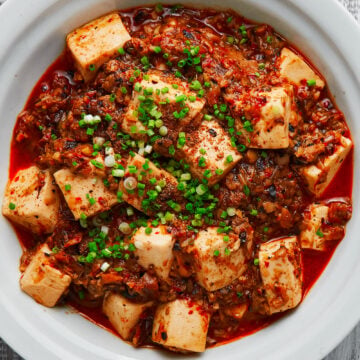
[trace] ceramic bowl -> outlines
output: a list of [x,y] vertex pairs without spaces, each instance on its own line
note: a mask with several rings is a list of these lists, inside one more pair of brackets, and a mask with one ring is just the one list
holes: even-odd
[[[320,359],[335,347],[360,319],[360,220],[360,189],[357,185],[360,178],[360,148],[357,143],[360,136],[360,29],[350,15],[334,0],[301,1],[297,0],[280,1],[276,0],[186,0],[181,3],[197,6],[231,8],[256,21],[270,24],[306,54],[324,75],[340,109],[345,113],[355,144],[355,160],[353,200],[353,217],[347,226],[347,233],[324,272],[298,309],[270,326],[252,335],[225,345],[209,349],[202,355],[192,355],[187,358],[220,359],[277,359]],[[30,92],[37,80],[63,49],[65,36],[71,30],[85,22],[112,10],[155,2],[144,0],[8,0],[0,9],[0,112],[1,116],[0,149],[2,154],[0,182],[0,190],[4,191],[8,175],[10,141],[16,117],[23,107]],[[174,358],[174,354],[152,349],[135,349],[112,334],[65,308],[48,309],[39,305],[19,289],[19,261],[21,250],[14,231],[4,217],[0,217],[1,248],[0,255],[0,336],[26,359],[65,359],[110,360],[119,359],[144,359],[148,360]]]

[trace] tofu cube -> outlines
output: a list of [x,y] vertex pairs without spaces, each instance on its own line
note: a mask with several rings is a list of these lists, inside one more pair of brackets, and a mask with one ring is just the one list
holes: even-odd
[[[164,78],[154,73],[150,73],[148,80],[143,80],[139,83],[141,90],[139,91],[134,90],[132,94],[132,99],[122,120],[121,127],[124,132],[137,139],[147,139],[146,131],[149,129],[139,120],[137,111],[141,103],[138,96],[144,96],[144,90],[152,88],[151,98],[152,98],[157,109],[161,114],[160,118],[171,123],[176,123],[177,130],[180,131],[194,119],[201,111],[206,101],[198,98],[192,102],[188,99],[182,102],[189,110],[185,117],[177,119],[172,115],[176,109],[180,111],[181,104],[176,101],[177,96],[184,96],[188,97],[192,94],[196,99],[196,94],[189,90],[189,85],[171,76]],[[174,89],[173,84],[177,84],[177,89]]]
[[152,228],[151,234],[146,234],[145,227],[140,227],[133,236],[132,241],[136,247],[135,254],[137,256],[137,260],[140,265],[146,269],[152,264],[157,275],[164,280],[168,278],[172,263],[173,257],[172,251],[175,241],[175,240],[171,234],[167,232],[167,226],[162,225]]
[[[205,230],[200,231],[194,241],[193,245],[190,245],[187,250],[192,256],[197,280],[200,285],[209,291],[214,291],[222,288],[232,283],[237,278],[241,276],[246,269],[246,264],[247,260],[245,254],[245,250],[240,247],[240,240],[233,234],[225,235],[217,232],[218,227],[210,227]],[[223,236],[228,236],[229,240],[225,241]]]
[[292,51],[287,48],[283,48],[280,56],[279,63],[280,75],[296,86],[300,86],[302,81],[315,80],[316,82],[316,87],[322,89],[325,85],[324,80],[318,75],[315,72],[305,61]]
[[101,178],[94,176],[84,177],[84,176],[72,173],[69,169],[61,169],[54,174],[55,179],[60,189],[61,190],[69,208],[72,212],[76,220],[80,219],[84,214],[87,217],[95,215],[100,212],[107,210],[118,202],[117,195],[110,191],[104,184]]
[[[215,121],[203,121],[197,130],[190,133],[186,134],[186,142],[184,146],[178,150],[178,157],[184,159],[190,166],[190,171],[196,178],[201,179],[207,178],[209,187],[215,184],[219,181],[239,162],[242,157],[231,143],[230,139],[223,128]],[[204,171],[210,171],[209,176],[204,178]]]
[[57,269],[50,262],[48,254],[52,254],[49,248],[45,243],[37,252],[21,277],[20,282],[21,289],[39,303],[48,307],[53,307],[68,288],[71,282],[71,277]]
[[252,114],[251,126],[245,126],[246,122],[242,122],[238,118],[235,124],[236,130],[242,133],[250,143],[246,145],[251,148],[270,149],[279,149],[288,148],[289,144],[289,124],[293,116],[292,110],[293,106],[293,94],[292,87],[275,87],[266,92],[253,91],[243,96],[236,105],[236,109],[240,111],[244,109],[246,113]]
[[2,211],[3,215],[15,223],[28,229],[37,234],[42,234],[51,233],[54,229],[58,219],[59,201],[59,195],[52,176],[49,171],[42,171],[34,165],[26,169],[20,170],[8,184],[6,190],[4,198]]
[[[122,199],[137,209],[149,215],[155,212],[159,212],[161,210],[161,206],[166,206],[166,201],[171,199],[176,200],[179,195],[179,191],[176,189],[178,184],[176,178],[166,171],[155,166],[152,162],[137,154],[134,156],[129,158],[125,172],[125,175],[119,185],[119,189],[122,193]],[[145,185],[145,189],[136,188],[132,190],[127,189],[125,185],[130,181],[126,179],[132,178],[137,181],[139,174],[142,178],[141,183]],[[150,201],[149,200],[148,191],[152,192],[157,197]],[[157,191],[159,185],[161,189],[160,193]],[[153,184],[151,179],[156,179]]]
[[127,41],[132,39],[123,24],[120,16],[116,13],[112,13],[96,19],[88,23],[68,34],[66,40],[67,46],[71,53],[75,61],[75,66],[81,74],[86,82],[91,81],[102,64],[118,54],[118,49],[124,46]]
[[268,306],[268,314],[280,312],[296,307],[300,302],[302,298],[302,269],[301,250],[296,237],[287,237],[261,244],[259,254],[259,260],[260,272],[264,287]]
[[321,229],[322,224],[328,220],[328,206],[320,204],[311,204],[309,208],[305,213],[304,217],[304,221],[302,225],[303,230],[301,231],[300,238],[302,248],[307,248],[315,250],[325,250],[325,245],[326,239],[320,229]]
[[341,165],[350,151],[352,147],[352,141],[349,139],[341,136],[340,143],[335,150],[333,154],[321,160],[315,165],[311,165],[306,167],[301,170],[301,173],[305,181],[310,192],[311,192],[317,196],[320,196],[325,190],[332,180],[339,169]]
[[152,340],[172,350],[182,350],[196,352],[203,352],[205,349],[207,333],[209,324],[210,316],[202,307],[201,305],[186,299],[177,299],[177,300],[161,305],[157,308],[154,318],[152,334]]
[[108,318],[111,323],[115,329],[120,335],[124,340],[130,340],[134,332],[134,329],[146,309],[152,306],[152,302],[148,302],[143,304],[138,303],[134,303],[122,296],[118,294],[114,293],[107,293],[104,298],[103,303],[103,312]]

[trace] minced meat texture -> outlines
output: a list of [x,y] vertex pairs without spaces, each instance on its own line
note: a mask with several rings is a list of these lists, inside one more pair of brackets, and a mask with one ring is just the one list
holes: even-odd
[[[300,234],[304,210],[314,199],[304,187],[299,173],[302,166],[314,163],[333,152],[341,135],[350,135],[343,114],[336,107],[327,89],[319,90],[306,85],[294,86],[295,109],[299,116],[297,126],[289,125],[291,139],[289,148],[280,150],[250,149],[246,138],[234,130],[234,121],[240,116],[234,106],[235,99],[253,89],[268,90],[283,83],[276,65],[282,49],[289,44],[268,25],[252,23],[232,11],[199,10],[165,6],[161,9],[154,7],[133,9],[119,13],[131,37],[117,57],[103,64],[93,81],[85,84],[66,51],[58,62],[59,68],[52,67],[38,85],[24,111],[19,114],[12,147],[26,149],[33,164],[53,172],[66,167],[83,176],[99,175],[104,184],[118,197],[119,203],[109,210],[82,221],[75,221],[63,198],[61,198],[60,216],[54,232],[40,240],[48,243],[58,267],[72,277],[72,285],[66,298],[88,307],[100,307],[105,293],[110,290],[122,294],[135,302],[153,301],[161,303],[185,297],[203,301],[205,307],[212,315],[207,345],[223,341],[271,320],[263,314],[265,299],[257,260],[260,244],[276,237]],[[225,233],[235,234],[248,257],[247,269],[243,275],[224,288],[211,292],[207,291],[197,283],[193,264],[186,248],[194,239],[197,233],[209,226],[217,226]],[[89,165],[99,156],[106,159],[110,147],[121,171],[130,157],[138,151],[158,167],[172,174],[179,182],[174,196],[166,191],[156,198],[160,204],[149,217],[122,201],[118,188],[120,179],[111,167]],[[200,122],[212,119],[218,122],[225,130],[241,159],[214,187],[207,186],[206,172],[202,180],[191,178],[188,164],[174,155],[186,143],[186,136],[197,128]],[[139,90],[144,99],[140,111],[144,117],[155,117],[142,123],[148,127],[145,140],[139,140],[133,134],[122,132],[122,123],[137,83],[150,74],[161,74],[163,80],[176,88],[180,82],[187,83],[195,98],[204,100],[205,104],[198,115],[180,131],[177,123],[188,111],[183,101],[146,107],[144,103],[150,95]],[[165,224],[175,239],[174,259],[167,282],[158,277],[154,268],[145,269],[139,265],[129,239],[139,226],[151,225]],[[344,236],[343,227],[351,216],[351,199],[340,202],[330,202],[327,229],[333,232],[332,239],[339,240]],[[150,343],[153,312],[150,308],[132,342],[137,346]],[[226,308],[248,303],[249,309],[243,321],[234,318]],[[85,125],[84,120],[88,114],[97,115],[102,119],[94,125]],[[34,252],[35,246],[26,250],[21,263],[26,265]],[[148,197],[151,204],[155,203],[152,192]],[[110,268],[102,272],[104,260]],[[251,119],[242,117],[243,123]]]

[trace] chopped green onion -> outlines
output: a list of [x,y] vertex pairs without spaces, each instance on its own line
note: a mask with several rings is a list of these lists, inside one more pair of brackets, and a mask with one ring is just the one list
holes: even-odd
[[316,85],[316,80],[315,79],[311,79],[307,81],[307,84],[310,88],[311,87]]
[[89,162],[92,164],[97,168],[102,169],[104,168],[104,165],[100,162],[94,159],[93,159]]
[[316,235],[320,237],[320,238],[324,237],[324,236],[323,232],[319,229],[316,231]]
[[156,4],[155,7],[155,12],[157,13],[161,13],[163,12],[163,8],[162,4],[158,3],[160,4]]
[[250,214],[253,216],[257,216],[258,215],[258,211],[255,209],[251,209]]
[[201,84],[198,80],[194,80],[190,85],[190,88],[193,90],[200,90],[202,88]]
[[154,52],[158,54],[161,53],[162,50],[160,46],[155,46],[154,48]]
[[147,56],[143,56],[140,61],[141,61],[141,62],[144,66],[148,66],[149,64],[149,60]]
[[243,186],[243,191],[246,196],[249,196],[250,194],[250,190],[248,186],[246,185]]
[[187,99],[186,95],[182,94],[183,95],[179,95],[175,97],[175,102],[182,102],[186,100]]
[[226,162],[229,163],[233,162],[233,158],[232,155],[228,155],[226,158]]
[[227,38],[227,42],[230,44],[233,44],[235,40],[236,39],[232,36],[228,36]]
[[172,144],[169,148],[169,153],[170,155],[174,155],[175,153],[175,149],[173,145]]

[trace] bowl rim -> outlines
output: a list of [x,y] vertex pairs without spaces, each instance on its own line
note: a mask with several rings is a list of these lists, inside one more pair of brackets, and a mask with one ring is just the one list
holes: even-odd
[[[300,8],[310,18],[317,23],[322,30],[326,29],[336,47],[340,51],[355,79],[356,79],[360,95],[360,64],[356,62],[350,62],[351,58],[360,59],[360,27],[354,18],[335,0],[319,0],[315,2],[302,2],[296,5],[296,0],[288,0],[295,7]],[[348,290],[350,285],[346,284],[347,294],[341,305],[343,311],[332,315],[321,327],[327,329],[325,335],[307,342],[314,346],[306,352],[306,358],[319,358],[319,352],[315,350],[315,343],[325,341],[322,345],[323,356],[330,352],[356,324],[360,319],[360,308],[356,306],[360,298],[360,290]],[[39,340],[30,347],[23,344],[33,342],[34,338],[30,327],[23,323],[21,318],[9,312],[5,306],[0,306],[0,318],[6,326],[0,326],[0,336],[21,355],[28,359],[37,359],[43,355],[42,348],[46,347]],[[8,32],[9,19],[16,19],[21,5],[27,0],[7,0],[0,8],[0,19],[8,20],[0,23],[0,33]],[[0,55],[4,57],[5,52],[25,27],[26,22],[11,27],[12,33],[5,39],[1,39],[0,43],[7,45],[0,49]],[[39,16],[55,3],[68,2],[72,0],[38,0],[33,10],[33,15]],[[343,33],[352,34],[352,41],[343,41]],[[360,275],[360,265],[354,268],[353,279]],[[0,287],[0,304],[4,303],[6,295]],[[329,18],[337,20],[331,29],[327,23]],[[62,354],[58,346],[47,354],[53,354],[56,349]],[[34,20],[30,13],[28,23]],[[322,10],[326,9],[327,16],[323,16]],[[351,308],[351,313],[345,309]],[[122,355],[121,359],[128,358]],[[141,0],[137,6],[142,5]],[[115,2],[113,8],[117,8]],[[166,3],[171,1],[163,1]]]

